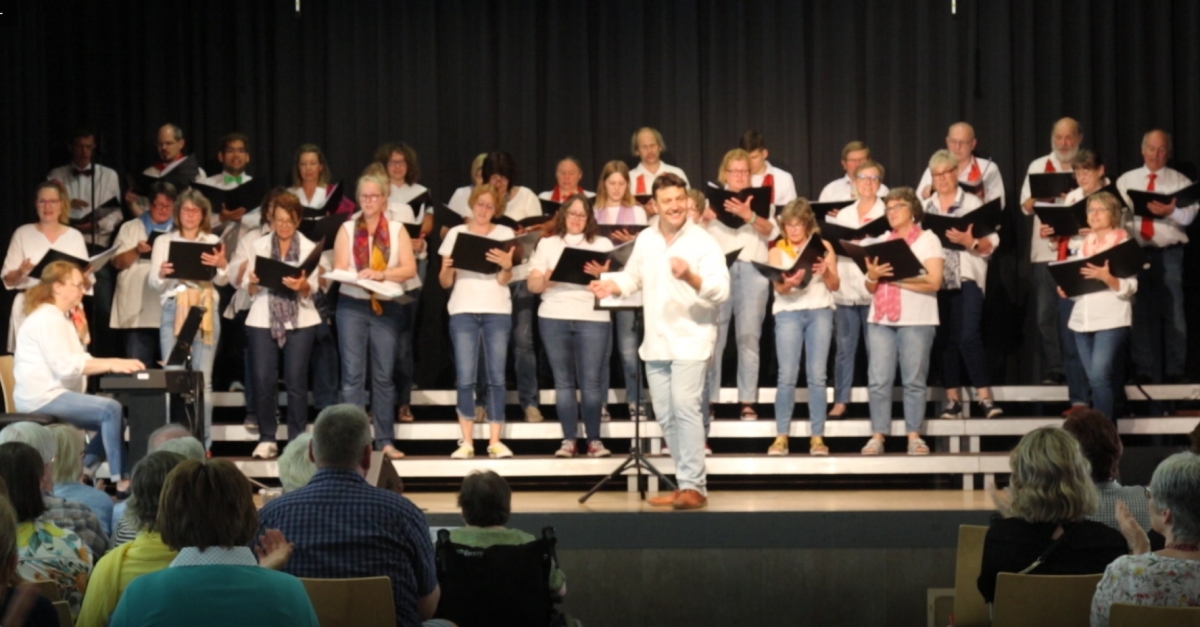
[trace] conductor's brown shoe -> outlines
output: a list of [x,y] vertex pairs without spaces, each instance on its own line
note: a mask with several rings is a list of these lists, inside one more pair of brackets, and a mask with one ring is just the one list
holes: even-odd
[[656,497],[648,498],[647,503],[652,506],[673,506],[680,493],[680,490],[675,490],[670,494]]
[[704,508],[707,504],[707,498],[696,490],[688,489],[679,492],[672,505],[675,510],[687,510]]

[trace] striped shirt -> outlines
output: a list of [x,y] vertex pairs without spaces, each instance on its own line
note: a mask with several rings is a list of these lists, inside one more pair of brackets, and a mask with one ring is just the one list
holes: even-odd
[[1145,488],[1141,486],[1122,486],[1117,480],[1095,484],[1099,495],[1097,511],[1092,515],[1084,518],[1102,523],[1119,531],[1120,527],[1116,516],[1115,509],[1117,501],[1124,501],[1132,514],[1142,528],[1148,532],[1151,528],[1148,501],[1145,494]]
[[284,569],[288,574],[308,578],[344,578],[386,576],[391,579],[398,626],[417,626],[421,624],[416,601],[432,592],[437,585],[433,549],[426,520],[420,509],[405,497],[370,485],[355,471],[327,468],[318,470],[308,485],[269,502],[260,512],[260,536],[267,529],[279,529],[295,547]]

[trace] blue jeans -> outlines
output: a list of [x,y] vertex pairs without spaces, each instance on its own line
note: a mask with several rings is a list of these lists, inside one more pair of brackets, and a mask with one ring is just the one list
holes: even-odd
[[1035,310],[1036,322],[1041,338],[1042,376],[1053,374],[1062,373],[1064,368],[1064,352],[1073,342],[1069,330],[1058,324],[1057,314],[1059,297],[1056,290],[1057,285],[1049,271],[1047,262],[1032,263],[1031,275],[1032,283],[1032,295],[1035,300]]
[[124,453],[122,407],[120,403],[112,399],[73,392],[64,392],[32,413],[49,415],[83,429],[99,431],[112,476],[129,476],[128,470],[124,470]]
[[[219,342],[222,319],[218,311],[214,311],[211,316],[213,329],[211,343],[205,343],[199,331],[192,343],[192,359],[193,369],[198,369],[203,373],[204,381],[204,442],[206,449],[211,445],[211,430],[213,409],[212,402],[213,378],[213,369],[216,352]],[[175,342],[174,328],[176,311],[176,300],[170,297],[162,306],[160,334],[160,347],[164,363],[173,349]],[[219,306],[213,305],[218,310]]]
[[1087,405],[1090,397],[1090,391],[1087,375],[1081,360],[1074,332],[1069,329],[1069,321],[1075,302],[1071,299],[1060,298],[1055,294],[1058,300],[1059,330],[1060,337],[1067,339],[1063,344],[1063,357],[1066,373],[1069,401],[1073,405]]
[[[638,339],[634,329],[635,319],[635,311],[618,311],[613,313],[612,327],[614,332],[605,363],[611,365],[611,357],[614,345],[620,353],[624,380],[625,400],[627,404],[634,404],[636,395],[640,405],[645,406],[649,401],[644,391],[639,390],[641,383],[638,377]],[[606,365],[602,373],[602,387],[605,399],[610,386],[611,368]],[[547,353],[551,350],[546,346]]]
[[125,356],[130,359],[137,359],[149,368],[155,367],[159,357],[158,342],[159,329],[147,328],[124,329],[125,341]]
[[343,402],[365,408],[367,397],[365,388],[368,357],[371,371],[371,412],[375,435],[374,443],[377,449],[392,444],[394,435],[395,409],[394,405],[395,395],[392,376],[397,340],[403,317],[401,306],[393,301],[380,301],[384,312],[377,316],[372,310],[369,300],[341,296],[338,300],[336,317],[342,372],[341,396]]
[[[519,403],[522,408],[539,406],[536,353],[533,328],[540,296],[529,292],[525,281],[510,283],[512,310],[511,340]],[[486,404],[487,390],[490,383],[490,372],[486,370],[481,372],[476,385],[476,404],[482,406]],[[481,352],[479,359],[484,358]]]
[[399,334],[395,368],[395,384],[397,391],[397,405],[410,405],[415,371],[414,347],[415,323],[420,290],[414,290],[405,293],[414,300],[403,305],[404,317],[404,322]]
[[305,431],[308,415],[308,378],[309,360],[316,332],[316,326],[306,327],[287,331],[285,344],[281,349],[271,334],[271,329],[247,326],[246,331],[249,342],[249,352],[252,357],[252,366],[247,372],[247,379],[255,381],[256,396],[251,399],[258,419],[260,442],[276,442],[276,416],[278,410],[277,385],[279,378],[279,358],[282,351],[287,404],[288,441],[294,440]]
[[340,384],[339,373],[339,356],[337,342],[332,329],[326,322],[322,321],[314,327],[314,336],[311,357],[310,373],[312,382],[311,389],[315,406],[318,411],[337,403]]
[[850,402],[855,370],[856,355],[860,338],[866,335],[870,305],[838,305],[835,312],[836,351],[835,360],[835,389],[834,402],[844,404]]
[[[586,428],[587,441],[600,441],[600,411],[603,404],[604,390],[601,385],[601,372],[606,369],[609,362],[604,359],[610,348],[611,322],[581,321],[540,318],[539,329],[555,382],[556,411],[564,432],[564,440],[576,441],[578,437],[578,421],[582,418]],[[575,396],[578,388],[582,401],[582,416]]]
[[757,401],[758,382],[760,358],[760,340],[770,286],[769,281],[750,262],[735,261],[730,269],[731,290],[730,297],[720,305],[718,319],[718,337],[714,352],[715,357],[709,370],[710,400],[715,401],[721,386],[722,358],[727,343],[731,316],[735,320],[738,400],[743,403],[753,403]]
[[964,364],[969,382],[975,388],[987,387],[991,384],[982,337],[980,330],[983,312],[984,294],[975,281],[963,281],[960,290],[942,290],[937,293],[940,313],[940,325],[938,332],[942,335],[943,383],[945,388],[959,388],[963,386],[963,368]]
[[892,391],[898,362],[902,377],[904,417],[907,431],[911,433],[919,431],[925,417],[927,380],[931,349],[936,329],[934,325],[902,326],[892,326],[870,323],[867,328],[869,396],[870,414],[873,433],[889,434],[892,415]]
[[1176,245],[1166,248],[1147,247],[1143,249],[1149,262],[1149,267],[1138,274],[1138,294],[1134,297],[1131,354],[1138,375],[1149,376],[1153,382],[1161,382],[1164,376],[1175,377],[1183,375],[1186,360],[1187,336],[1182,280],[1184,255],[1184,245]]
[[1106,416],[1116,419],[1113,415],[1116,395],[1116,387],[1122,384],[1114,379],[1114,373],[1117,369],[1116,361],[1124,359],[1123,348],[1130,331],[1128,326],[1093,332],[1075,332],[1075,338],[1081,359],[1091,387],[1093,403],[1092,407]]
[[675,463],[677,484],[680,490],[691,489],[706,495],[705,443],[703,421],[700,414],[701,398],[708,361],[649,361],[644,365],[656,419],[661,425],[664,439]]
[[808,352],[805,364],[809,400],[808,405],[813,436],[823,436],[826,416],[826,372],[833,325],[833,310],[829,308],[779,312],[775,317],[775,338],[778,367],[778,378],[775,401],[775,416],[778,435],[787,435],[795,404],[795,390],[802,351]]
[[482,362],[487,373],[486,404],[489,422],[504,423],[505,391],[505,372],[506,354],[512,328],[512,317],[504,314],[481,314],[463,313],[449,316],[449,327],[454,353],[456,372],[457,410],[460,420],[472,421],[474,417],[474,397],[479,363]]

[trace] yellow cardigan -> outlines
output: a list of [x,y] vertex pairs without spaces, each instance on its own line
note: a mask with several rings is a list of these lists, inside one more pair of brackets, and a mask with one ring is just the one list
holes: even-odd
[[177,553],[165,545],[157,532],[140,531],[133,541],[120,545],[101,558],[92,572],[75,627],[105,627],[129,583],[138,577],[164,569],[175,559]]

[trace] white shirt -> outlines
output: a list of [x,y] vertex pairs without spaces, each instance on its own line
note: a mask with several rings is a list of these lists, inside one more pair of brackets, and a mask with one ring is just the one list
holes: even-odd
[[91,357],[83,348],[74,325],[66,314],[53,304],[47,303],[40,306],[27,317],[17,334],[13,374],[16,385],[12,396],[18,412],[34,412],[65,392],[84,393],[87,378],[82,374],[86,363]]
[[751,176],[751,187],[764,187],[764,180],[769,173],[773,179],[771,205],[785,205],[798,197],[793,178],[791,174],[768,163],[766,171],[762,174]]
[[[774,293],[774,303],[772,309],[774,315],[787,311],[793,311],[830,308],[835,307],[832,294],[825,284],[824,275],[813,277],[803,289],[797,286],[792,288],[787,294]],[[780,268],[789,268],[796,262],[797,257],[789,254],[777,246],[781,256]],[[808,245],[809,239],[795,248],[801,251]]]
[[630,171],[630,179],[631,183],[630,192],[636,195],[644,195],[653,194],[653,184],[658,177],[668,172],[675,174],[681,178],[685,184],[690,186],[687,176],[681,168],[660,161],[657,173],[651,173],[641,162]]
[[[1005,193],[1001,174],[997,165],[993,162],[987,159],[976,157],[972,157],[981,174],[984,185],[984,202],[989,202],[999,197],[1002,210],[1005,206]],[[924,189],[928,186],[932,189],[932,176],[928,167],[924,172],[917,188],[918,197],[921,198]],[[971,163],[961,168],[958,180],[963,183],[970,183]]]
[[[875,324],[891,326],[939,325],[938,301],[936,293],[921,293],[897,287],[900,292],[900,302],[901,308],[899,320],[895,322],[888,320],[886,316],[876,321],[876,302],[872,299],[868,321]],[[932,231],[923,230],[913,243],[911,249],[918,260],[925,264],[931,259],[942,259],[943,251],[940,241]],[[874,238],[869,238],[863,241],[864,245],[886,241],[890,233]]]
[[[322,321],[311,297],[318,285],[317,272],[309,272],[306,281],[310,288],[310,295],[306,298],[298,298],[297,320],[295,325],[285,324],[286,329],[304,328],[317,325]],[[269,328],[271,319],[269,306],[270,290],[261,289],[255,294],[250,296],[251,304],[245,323],[247,327]],[[249,246],[251,252],[246,262],[246,277],[255,270],[257,256],[271,258],[273,233],[256,238]],[[293,245],[299,243],[298,259],[294,265],[299,266],[317,246],[297,231],[293,236]],[[244,283],[248,283],[248,278]]]
[[[52,243],[38,230],[36,224],[25,224],[15,230],[11,239],[0,274],[5,275],[17,269],[27,259],[36,266],[45,255],[52,249],[86,260],[89,256],[84,238],[78,230],[70,227]],[[28,275],[16,286],[10,287],[5,283],[6,289],[22,291],[15,296],[11,311],[7,346],[10,352],[15,350],[16,334],[24,318],[24,295],[23,291],[37,284],[41,278]]]
[[[120,199],[119,176],[115,170],[98,164],[92,164],[88,167],[93,171],[91,176],[77,176],[75,166],[70,163],[50,171],[46,180],[54,180],[64,185],[70,198],[86,201],[90,206],[80,209],[70,209],[70,218],[74,220],[84,220],[97,208],[114,198]],[[95,225],[95,240],[98,245],[107,248],[113,233],[121,222],[123,215],[120,207],[110,207],[99,212]],[[92,234],[88,234],[87,241],[91,241]]]
[[[855,199],[857,190],[854,181],[847,175],[828,183],[823,189],[817,202],[829,202]],[[889,189],[885,184],[881,183],[877,195],[878,198],[883,198],[888,193]]]
[[[1148,241],[1143,239],[1140,232],[1143,218],[1134,216],[1133,232],[1141,245],[1160,248],[1178,244],[1184,244],[1189,241],[1185,230],[1194,220],[1200,207],[1200,202],[1184,207],[1177,207],[1173,213],[1165,217],[1153,221],[1155,230],[1153,238]],[[1174,169],[1166,167],[1155,172],[1155,193],[1168,195],[1191,185],[1192,181]],[[1132,207],[1128,194],[1129,189],[1145,191],[1148,187],[1150,170],[1144,166],[1120,175],[1116,184],[1127,206]]]
[[[538,194],[538,199],[553,200],[554,190],[548,190],[550,191],[545,191]],[[577,190],[578,191],[582,191],[587,198],[593,198],[597,195],[593,192],[584,190]],[[564,197],[560,195],[560,200],[555,202],[565,202],[570,196]]]
[[518,186],[513,188],[506,203],[503,215],[511,219],[518,221],[528,218],[542,215],[541,203],[535,194],[528,187]]
[[[389,257],[386,267],[390,269],[399,266],[402,240],[400,233],[404,227],[395,220],[387,220],[390,245],[389,250]],[[355,219],[349,219],[339,229],[346,234],[348,243],[348,271],[357,274],[361,268],[357,267],[353,251]],[[343,283],[340,287],[340,295],[360,299],[370,299],[373,295],[378,301],[395,300],[378,294],[374,294],[364,289],[348,283]]]
[[[512,313],[512,304],[509,286],[498,283],[497,274],[486,274],[460,269],[455,269],[455,278],[448,304],[449,316],[463,313],[486,314],[503,314],[508,315]],[[451,256],[459,233],[465,232],[476,235],[468,231],[468,224],[451,227],[439,248],[439,255],[443,258]],[[502,225],[492,225],[491,231],[482,237],[504,242],[515,237],[514,230]]]
[[[741,248],[737,261],[767,263],[769,243],[779,236],[779,227],[773,219],[767,218],[771,226],[769,235],[763,235],[753,226],[754,222],[744,224],[735,229],[731,228],[716,218],[710,221],[705,228],[719,244],[725,254]],[[725,211],[724,207],[710,207],[714,213]]]
[[[1033,263],[1049,262],[1057,260],[1057,244],[1056,239],[1042,238],[1040,234],[1042,223],[1033,211],[1025,211],[1024,202],[1031,197],[1029,174],[1039,174],[1046,173],[1046,162],[1052,163],[1056,172],[1071,172],[1070,168],[1051,153],[1051,154],[1033,160],[1028,167],[1020,195],[1021,209],[1026,215],[1034,215],[1031,237],[1030,256]],[[1069,204],[1069,200],[1063,202]]]
[[[1092,332],[1130,326],[1132,318],[1132,299],[1137,290],[1138,285],[1137,276],[1118,280],[1118,290],[1108,289],[1072,298],[1075,302],[1068,323],[1068,328],[1076,332]],[[1094,254],[1101,252],[1123,241],[1128,235],[1123,229],[1117,229],[1109,233],[1107,245],[1101,245],[1099,238],[1094,233],[1087,235],[1084,246]],[[1077,259],[1085,255],[1082,249],[1071,257]]]
[[[158,293],[149,287],[148,280],[152,264],[150,259],[143,259],[139,255],[130,266],[118,273],[116,280],[116,287],[110,319],[110,329],[158,328],[161,324],[161,306]],[[139,242],[148,240],[149,236],[141,219],[135,218],[124,223],[118,232],[115,244],[118,255],[136,248]]]
[[468,185],[456,189],[448,203],[447,206],[465,218],[471,216],[471,209],[469,205],[469,198],[474,186]]
[[[622,207],[605,207],[595,206],[594,213],[597,223],[601,225],[613,225],[617,224],[621,213]],[[632,208],[631,206],[633,219],[632,225],[647,225],[648,218],[644,208],[635,204]]]
[[[594,296],[586,286],[569,283],[552,283],[542,294],[538,314],[541,318],[582,321],[609,322],[611,314],[607,311],[596,311],[594,307]],[[597,236],[589,243],[582,234],[568,236],[554,236],[543,239],[539,242],[530,262],[531,270],[540,270],[549,277],[557,265],[566,247],[577,248],[585,250],[605,252],[613,249],[612,241],[602,236]]]
[[[236,290],[231,301],[224,312],[224,318],[233,319],[237,312],[250,309],[251,300],[248,290],[249,283],[246,273],[242,271],[250,257],[254,255],[253,244],[257,239],[272,232],[270,225],[264,225],[250,231],[247,235],[239,238],[235,253],[229,262],[226,270],[231,284]],[[325,249],[332,255],[332,248]]]
[[307,198],[302,187],[296,187],[288,188],[288,192],[295,194],[300,201],[301,206],[307,208],[320,209],[324,207],[328,199],[327,185],[317,185],[311,198]]
[[[160,278],[159,274],[162,264],[169,260],[171,242],[175,241],[212,244],[218,244],[220,239],[213,234],[201,232],[195,240],[186,240],[178,229],[167,235],[158,237],[153,244],[151,255],[151,269],[148,279],[150,287],[160,292],[160,303],[164,303],[175,297],[176,289],[180,284],[178,280],[171,278]],[[219,286],[229,284],[228,264],[225,269],[217,268],[212,284]],[[219,313],[219,291],[213,289],[214,310]]]
[[[989,254],[984,254],[977,249],[962,251],[952,250],[943,248],[943,259],[953,255],[958,255],[960,262],[960,278],[963,282],[970,280],[976,283],[981,291],[986,291],[986,283]],[[956,188],[956,197],[947,215],[958,217],[965,215],[981,207],[983,203],[976,195],[967,193],[960,188]],[[925,203],[925,212],[929,214],[942,214],[936,191]],[[999,244],[1000,236],[995,232],[982,238],[991,242],[994,251]]]
[[[834,302],[841,306],[863,306],[872,304],[872,296],[865,286],[865,275],[855,261],[844,255],[837,258],[837,268],[840,280],[839,289],[833,293]],[[886,207],[881,196],[877,196],[875,203],[863,218],[858,217],[857,203],[845,207],[832,217],[827,216],[825,221],[851,228],[858,228],[885,215]]]
[[[639,349],[639,356],[646,361],[672,361],[676,360],[705,361],[711,357],[717,337],[716,323],[719,304],[729,299],[730,279],[724,256],[718,244],[702,227],[687,221],[668,244],[660,228],[648,228],[639,233],[629,260],[622,272],[614,273],[613,279],[624,296],[642,290],[645,321],[644,339]],[[688,263],[691,271],[701,278],[699,291],[673,276],[670,258],[679,258]]]
[[[391,183],[385,217],[390,221],[398,221],[408,224],[422,224],[425,214],[416,215],[409,202],[428,190],[419,184],[398,186]],[[402,283],[403,289],[407,292],[418,290],[423,286],[420,272]],[[418,253],[414,249],[414,258],[419,261],[427,258],[428,252],[427,248]]]

